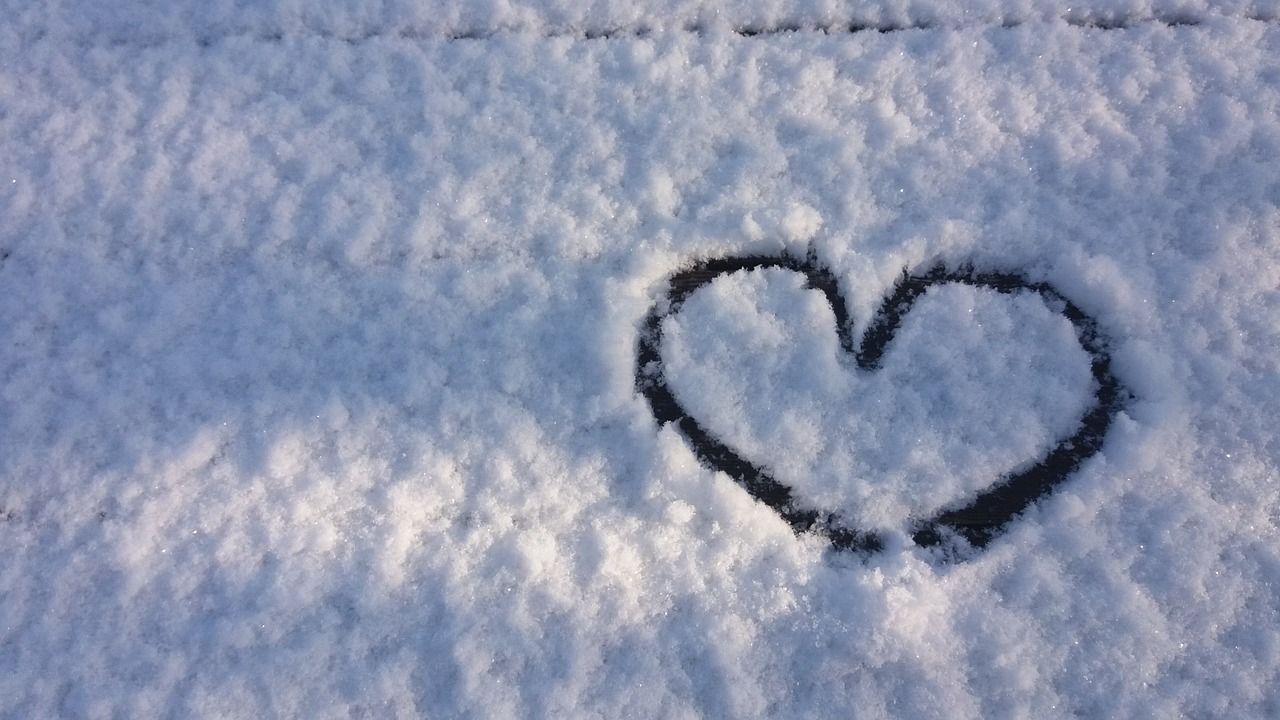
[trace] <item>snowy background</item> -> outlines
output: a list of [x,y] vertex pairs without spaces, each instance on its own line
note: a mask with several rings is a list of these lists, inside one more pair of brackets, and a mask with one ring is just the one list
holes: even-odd
[[[1096,0],[1065,10],[1039,0],[931,4],[885,0],[854,9],[823,2],[593,4],[555,0],[542,5],[297,2],[4,2],[0,54],[0,709],[3,717],[1280,717],[1280,60],[1280,13],[1271,2]],[[637,331],[668,275],[703,257],[811,249],[838,276],[858,332],[904,268],[968,261],[1050,282],[1100,322],[1121,380],[1134,395],[1098,455],[971,562],[941,566],[907,543],[868,559],[834,555],[697,461],[681,435],[656,425],[634,382]],[[936,288],[917,305],[877,375],[859,372],[839,354],[830,309],[786,272],[726,276],[690,299],[667,344],[673,386],[742,452],[830,503],[868,503],[866,522],[890,525],[965,497],[1049,447],[1088,401],[1087,362],[1061,319],[1036,301],[959,287]]]

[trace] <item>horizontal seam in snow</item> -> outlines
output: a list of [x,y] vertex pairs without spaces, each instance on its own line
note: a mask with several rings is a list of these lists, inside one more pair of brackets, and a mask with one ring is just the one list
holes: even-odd
[[[638,39],[666,34],[724,35],[752,38],[807,34],[836,35],[885,34],[909,31],[955,31],[996,28],[1007,29],[1052,24],[1054,19],[1024,19],[953,24],[921,22],[875,24],[851,23],[832,24],[804,23],[769,25],[711,26],[700,23],[690,23],[678,28],[649,27],[589,28],[576,27],[543,29],[523,28],[480,29],[450,32],[434,32],[422,29],[383,30],[355,33],[309,28],[293,31],[278,30],[230,32],[219,34],[195,34],[194,39],[200,46],[209,46],[226,40],[243,39],[264,42],[280,42],[290,39],[309,37],[355,44],[383,39],[440,42],[475,41],[522,36],[549,39],[563,38],[589,40]],[[1153,25],[1175,28],[1201,26],[1213,20],[1233,19],[1272,24],[1280,22],[1279,12],[1274,18],[1261,15],[1216,15],[1200,17],[1185,15],[1173,15],[1124,18],[1064,17],[1057,18],[1071,27],[1106,31],[1131,29]],[[108,44],[124,46],[136,45],[149,46],[174,41],[178,37],[142,36],[108,40]]]

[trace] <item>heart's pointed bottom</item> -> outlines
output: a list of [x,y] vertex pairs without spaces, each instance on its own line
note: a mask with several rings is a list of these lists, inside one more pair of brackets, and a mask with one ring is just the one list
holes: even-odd
[[922,548],[953,547],[961,541],[973,549],[983,549],[1001,530],[1002,526],[987,524],[958,524],[954,525],[933,524],[917,529],[911,536],[916,545]]
[[823,533],[837,550],[856,553],[862,555],[871,555],[881,552],[885,549],[885,542],[880,535],[873,533],[862,533],[839,527],[827,527]]

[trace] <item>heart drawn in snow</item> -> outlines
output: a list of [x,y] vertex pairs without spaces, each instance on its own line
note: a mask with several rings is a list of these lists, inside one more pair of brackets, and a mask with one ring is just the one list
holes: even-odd
[[[940,265],[916,274],[904,274],[873,316],[859,343],[855,341],[846,303],[835,276],[812,257],[804,260],[786,256],[736,256],[703,261],[670,276],[667,294],[653,305],[646,318],[638,342],[636,382],[659,424],[673,423],[705,466],[726,473],[755,498],[777,512],[797,532],[814,532],[827,538],[836,549],[865,553],[879,552],[886,544],[881,534],[849,526],[850,508],[826,509],[805,506],[794,490],[715,436],[678,401],[669,384],[663,355],[663,320],[677,315],[688,298],[721,276],[746,271],[782,269],[803,275],[809,289],[821,292],[833,312],[840,347],[864,371],[878,371],[884,353],[916,301],[932,286],[959,284],[1006,295],[1025,292],[1037,293],[1046,306],[1070,322],[1077,342],[1088,356],[1094,396],[1074,425],[1074,433],[1057,441],[1039,460],[995,479],[967,502],[951,504],[930,517],[912,519],[909,531],[914,542],[921,547],[947,546],[958,550],[957,540],[981,550],[1030,505],[1046,495],[1101,448],[1108,429],[1126,394],[1110,370],[1110,359],[1094,320],[1050,285],[1010,272],[980,272],[967,265],[953,269]],[[944,557],[961,557],[966,553],[948,553]]]

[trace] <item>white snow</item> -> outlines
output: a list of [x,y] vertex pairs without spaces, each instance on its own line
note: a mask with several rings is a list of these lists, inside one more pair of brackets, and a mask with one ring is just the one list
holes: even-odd
[[[1274,717],[1280,714],[1280,49],[1275,6],[1244,0],[1097,0],[1065,10],[1040,0],[926,4],[885,0],[854,10],[824,1],[478,4],[235,2],[5,3],[0,56],[0,714],[15,717]],[[969,261],[1051,283],[1100,323],[1120,379],[1133,394],[1098,455],[970,562],[944,566],[904,541],[869,559],[835,555],[699,461],[673,427],[658,428],[634,382],[637,333],[669,275],[704,257],[811,250],[838,277],[859,330],[904,269]],[[857,504],[868,527],[891,527],[967,496],[1060,438],[1089,399],[1088,362],[1065,321],[1036,297],[939,286],[917,303],[877,374],[856,370],[840,352],[827,302],[790,272],[760,271],[719,278],[667,322],[672,386],[725,440],[824,504]],[[843,32],[850,22],[914,30]]]

